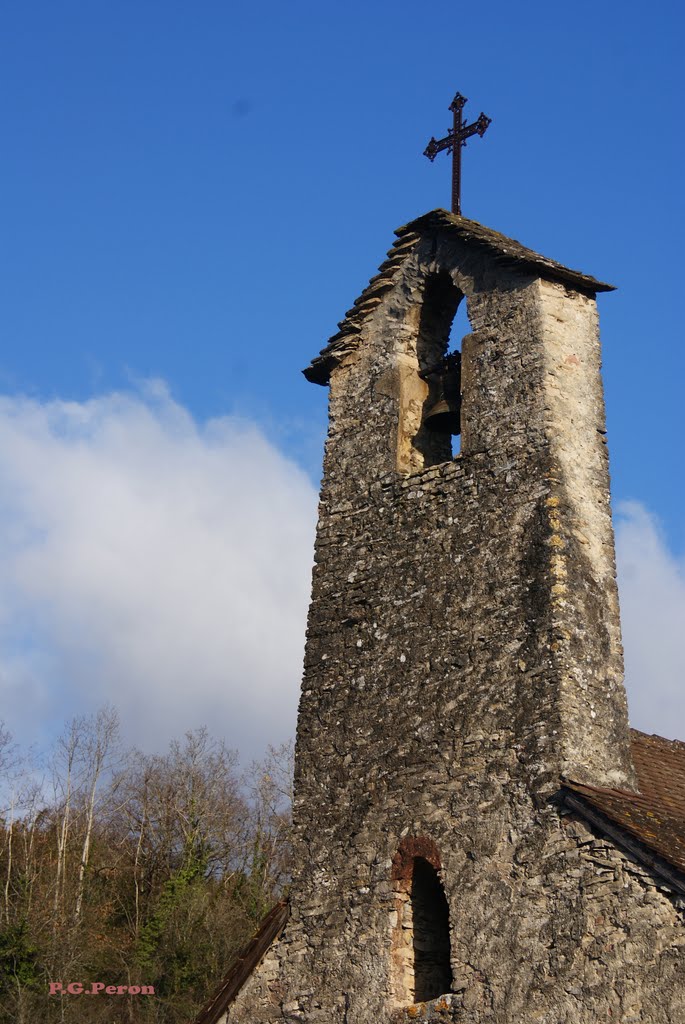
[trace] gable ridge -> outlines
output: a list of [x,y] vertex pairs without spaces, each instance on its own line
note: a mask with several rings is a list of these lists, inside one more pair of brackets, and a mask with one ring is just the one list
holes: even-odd
[[329,340],[320,353],[303,372],[310,382],[327,385],[332,369],[357,346],[366,318],[377,308],[386,293],[394,287],[399,271],[422,237],[444,230],[461,241],[478,248],[497,264],[516,265],[544,278],[559,281],[582,293],[594,296],[596,293],[614,290],[613,286],[576,270],[571,269],[526,247],[519,242],[477,222],[441,209],[436,209],[398,228],[394,232],[397,238],[379,269],[339,323],[338,330]]

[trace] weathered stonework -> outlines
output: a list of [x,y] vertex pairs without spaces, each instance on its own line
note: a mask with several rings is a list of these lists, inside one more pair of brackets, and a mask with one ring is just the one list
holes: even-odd
[[[294,815],[297,870],[288,925],[228,1010],[235,1024],[467,1021],[472,1024],[592,1024],[597,1021],[663,1024],[685,1021],[684,931],[678,893],[565,804],[560,794],[561,779],[631,791],[636,787],[623,685],[597,317],[593,281],[546,261],[499,253],[451,228],[468,222],[443,214],[408,226],[353,324],[319,358],[312,373],[330,377],[330,411],[298,732]],[[459,457],[437,462],[423,431],[427,385],[417,374],[441,336],[444,308],[424,309],[429,282],[448,274],[458,299],[465,296],[472,331],[462,343],[462,443]],[[420,1005],[412,1002],[410,858],[421,857],[442,883],[449,907],[451,989]]]

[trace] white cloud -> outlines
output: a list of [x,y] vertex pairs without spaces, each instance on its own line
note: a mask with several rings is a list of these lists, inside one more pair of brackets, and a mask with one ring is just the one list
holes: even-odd
[[[309,479],[250,423],[230,417],[199,424],[157,382],[134,394],[108,394],[83,403],[0,397],[0,714],[22,741],[39,740],[71,715],[92,710],[108,700],[120,707],[126,738],[150,748],[165,747],[171,736],[203,724],[251,757],[294,731],[309,588],[316,496]],[[639,728],[685,739],[685,661],[682,634],[685,623],[685,572],[664,543],[654,519],[639,503],[624,503],[617,512],[617,552],[631,720]]]
[[0,683],[3,716],[22,739],[41,739],[42,723],[62,720],[110,700],[120,708],[126,737],[149,748],[165,745],[170,737],[202,723],[250,756],[293,732],[300,678],[306,611],[309,595],[316,496],[309,479],[251,424],[228,417],[199,424],[169,396],[162,383],[150,383],[138,394],[109,394],[83,403],[0,398]]
[[670,553],[655,518],[638,502],[627,502],[619,505],[616,528],[618,573],[629,707],[632,725],[645,731],[685,740],[685,647],[682,640],[685,627],[685,565]]

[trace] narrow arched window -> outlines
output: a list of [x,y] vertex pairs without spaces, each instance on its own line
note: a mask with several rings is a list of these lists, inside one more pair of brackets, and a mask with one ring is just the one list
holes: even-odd
[[435,868],[423,857],[415,857],[412,876],[411,895],[414,965],[414,998],[416,1003],[430,1000],[451,991],[452,975],[450,959],[449,912],[443,887]]
[[450,992],[452,988],[449,909],[440,874],[441,861],[438,849],[432,840],[421,836],[404,838],[393,860],[392,880],[395,899],[392,913],[391,976],[391,1000],[395,1007],[432,1000]]

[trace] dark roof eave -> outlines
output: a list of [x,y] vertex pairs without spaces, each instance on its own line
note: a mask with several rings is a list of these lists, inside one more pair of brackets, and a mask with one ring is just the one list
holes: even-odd
[[316,357],[309,366],[305,368],[302,372],[305,377],[309,382],[325,386],[329,384],[331,372],[337,363],[337,360],[331,356],[327,357]]
[[289,916],[290,907],[287,900],[282,900],[273,907],[262,921],[257,931],[248,944],[234,960],[228,974],[208,1002],[194,1019],[193,1024],[216,1024],[225,1013],[242,988],[285,927]]

